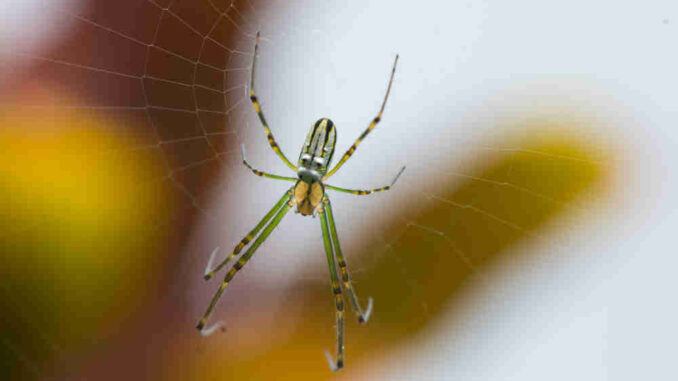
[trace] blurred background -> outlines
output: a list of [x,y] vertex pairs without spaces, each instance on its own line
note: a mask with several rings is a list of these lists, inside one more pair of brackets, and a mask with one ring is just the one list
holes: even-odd
[[[618,2],[461,1],[413,2],[378,0],[347,4],[315,2],[140,0],[109,1],[7,0],[0,4],[0,298],[2,379],[17,380],[372,379],[538,380],[676,379],[675,344],[678,340],[674,241],[678,187],[671,167],[677,162],[678,4],[665,0],[623,5]],[[254,168],[286,176],[294,176],[271,150],[247,95],[255,32],[262,31],[255,90],[282,151],[294,162],[308,130],[319,117],[331,117],[338,129],[337,157],[342,154],[375,116],[383,98],[394,57],[401,54],[392,90],[382,121],[329,184],[366,190],[387,185],[403,164],[408,167],[393,190],[363,197],[331,192],[340,241],[361,303],[374,297],[374,313],[368,324],[360,327],[348,313],[345,334],[346,368],[335,375],[328,368],[322,352],[335,348],[334,306],[318,220],[290,213],[228,287],[209,322],[223,321],[223,329],[205,338],[194,329],[224,274],[206,283],[201,277],[213,249],[223,259],[291,184],[255,176],[241,164],[239,145],[243,144]]]

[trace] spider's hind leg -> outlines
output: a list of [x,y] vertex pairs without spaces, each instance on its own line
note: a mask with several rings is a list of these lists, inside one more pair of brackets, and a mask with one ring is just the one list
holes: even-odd
[[344,325],[344,304],[342,292],[339,282],[337,272],[329,231],[327,214],[323,202],[317,207],[322,232],[324,245],[326,253],[331,281],[332,291],[335,301],[336,317],[337,351],[336,364],[329,353],[325,352],[330,368],[335,371],[343,368],[344,358],[344,345],[343,341]]
[[256,236],[263,227],[292,195],[291,189],[283,195],[280,199],[251,231],[237,244],[232,253],[217,266],[211,269],[212,262],[214,257],[220,248],[216,248],[211,255],[204,273],[204,279],[209,280],[232,259]]
[[[263,230],[244,254],[242,255],[225,276],[223,281],[210,303],[205,313],[197,325],[197,329],[203,333],[203,329],[209,316],[216,305],[228,283],[232,280],[235,275],[247,262],[258,248],[278,225],[282,219],[294,203],[292,188],[290,188],[276,205],[254,229],[259,229],[267,222],[267,218],[275,212],[277,212],[270,222]],[[225,261],[221,266],[225,265]],[[278,209],[275,208],[281,205]]]
[[331,203],[326,194],[323,200],[333,243],[334,243],[334,250],[336,254],[338,264],[341,272],[342,280],[345,290],[347,290],[349,294],[354,312],[359,323],[363,324],[368,321],[372,311],[373,299],[369,297],[367,308],[363,311],[360,306],[357,296],[354,289],[347,269],[347,265],[340,246],[332,211]]

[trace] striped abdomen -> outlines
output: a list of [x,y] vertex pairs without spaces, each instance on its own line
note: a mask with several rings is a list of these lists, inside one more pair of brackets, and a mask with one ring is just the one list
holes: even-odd
[[299,178],[309,183],[319,181],[326,173],[330,164],[334,151],[336,139],[336,130],[333,122],[326,118],[322,118],[315,123],[308,133],[300,154],[297,173]]

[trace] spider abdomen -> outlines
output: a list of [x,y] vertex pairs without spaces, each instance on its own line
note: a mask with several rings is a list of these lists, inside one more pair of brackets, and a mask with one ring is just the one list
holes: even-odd
[[301,180],[297,182],[294,191],[294,196],[297,207],[297,211],[303,215],[312,215],[317,206],[319,205],[322,200],[324,193],[323,184],[317,181],[310,183]]

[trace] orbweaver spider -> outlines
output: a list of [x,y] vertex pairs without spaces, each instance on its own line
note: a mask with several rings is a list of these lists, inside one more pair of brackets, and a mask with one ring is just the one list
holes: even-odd
[[244,165],[258,176],[294,182],[295,183],[278,201],[262,219],[238,244],[230,255],[218,265],[211,270],[212,261],[217,250],[213,251],[207,266],[204,277],[207,281],[222,268],[256,237],[254,241],[248,249],[230,269],[197,326],[203,335],[209,335],[217,326],[204,329],[206,321],[227,285],[278,225],[290,208],[296,205],[298,213],[304,216],[317,214],[319,217],[329,269],[336,310],[337,353],[336,364],[329,353],[325,352],[331,369],[335,371],[343,368],[344,358],[343,332],[344,328],[344,302],[336,265],[338,264],[344,289],[349,294],[352,306],[359,323],[367,323],[372,310],[373,300],[369,298],[367,307],[363,313],[351,283],[344,257],[339,243],[330,200],[325,191],[327,189],[358,195],[365,195],[388,190],[394,185],[406,167],[401,168],[389,186],[368,190],[351,190],[323,183],[332,175],[349,159],[363,139],[373,130],[380,120],[390,92],[398,59],[396,55],[386,93],[379,112],[366,129],[346,152],[334,168],[327,172],[336,146],[336,129],[334,124],[329,118],[320,118],[310,129],[301,150],[298,161],[298,166],[293,165],[282,152],[275,140],[266,121],[254,91],[254,74],[260,33],[257,33],[251,70],[250,99],[267,135],[270,146],[286,165],[296,173],[298,177],[288,177],[265,173],[253,168],[246,159],[243,145],[242,156]]

